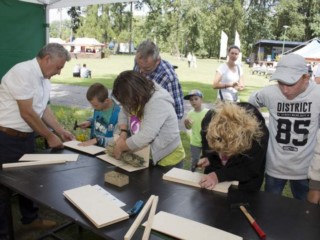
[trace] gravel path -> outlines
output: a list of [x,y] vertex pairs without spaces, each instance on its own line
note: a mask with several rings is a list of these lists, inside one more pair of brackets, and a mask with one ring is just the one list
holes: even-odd
[[[55,105],[59,105],[71,107],[86,108],[91,108],[91,106],[89,102],[88,102],[86,98],[86,94],[88,87],[78,86],[72,85],[56,84],[52,84],[50,102]],[[185,109],[185,113],[187,113],[191,108],[190,102],[185,100],[184,103]],[[182,121],[179,121],[179,125],[180,131],[184,131],[186,130],[183,123],[183,119]],[[263,113],[266,119],[266,120],[268,124],[269,114],[267,113]],[[211,104],[209,103],[204,103],[204,107],[211,108]]]

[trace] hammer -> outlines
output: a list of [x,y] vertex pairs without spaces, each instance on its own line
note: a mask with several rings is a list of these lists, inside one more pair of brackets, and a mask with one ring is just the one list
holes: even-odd
[[259,226],[255,220],[247,210],[245,206],[249,206],[249,204],[247,203],[241,203],[237,204],[233,204],[232,203],[231,208],[239,207],[240,209],[246,217],[247,218],[251,225],[259,236],[260,239],[264,239],[266,238],[266,234],[263,231]]
[[76,119],[74,125],[73,130],[76,130],[79,126],[77,122],[77,121]]

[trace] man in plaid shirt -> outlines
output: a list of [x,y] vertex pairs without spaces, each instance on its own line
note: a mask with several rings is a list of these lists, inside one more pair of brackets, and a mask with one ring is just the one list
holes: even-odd
[[168,91],[173,98],[175,103],[175,109],[177,116],[179,120],[183,117],[184,113],[183,98],[183,94],[179,80],[176,73],[175,74],[174,68],[170,63],[166,61],[161,59],[160,55],[159,50],[155,43],[150,40],[144,40],[138,47],[135,58],[135,62],[134,71],[140,72],[143,75],[148,79],[154,81]]

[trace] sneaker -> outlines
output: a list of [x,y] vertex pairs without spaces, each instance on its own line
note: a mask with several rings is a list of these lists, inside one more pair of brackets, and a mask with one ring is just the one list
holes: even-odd
[[49,220],[38,218],[29,224],[27,224],[23,225],[24,228],[33,229],[39,229],[37,230],[45,229],[49,229],[54,227],[58,224],[55,221]]

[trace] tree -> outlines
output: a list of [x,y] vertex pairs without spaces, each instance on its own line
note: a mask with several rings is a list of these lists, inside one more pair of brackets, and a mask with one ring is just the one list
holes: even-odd
[[243,43],[242,52],[246,54],[247,56],[251,53],[253,44],[261,39],[274,39],[274,36],[272,30],[273,19],[272,18],[270,8],[266,7],[263,5],[255,5],[257,6],[252,6],[247,9],[245,17],[245,25],[242,36]]
[[67,12],[71,19],[71,27],[73,35],[77,32],[78,28],[80,27],[81,21],[80,22],[81,11],[80,7],[71,7]]
[[69,40],[71,33],[71,25],[69,20],[63,20],[62,22],[58,21],[55,21],[50,24],[50,37],[56,38],[60,38],[66,41]]
[[[306,1],[296,0],[281,0],[276,7],[276,11],[275,18],[276,22],[273,25],[273,31],[277,39],[283,40],[284,34],[283,26],[287,25],[289,27],[286,32],[287,39],[294,41],[301,41],[310,39],[310,34],[308,28],[307,30],[306,21],[309,22],[306,16],[307,14],[306,10],[303,5],[306,4]],[[305,34],[308,33],[308,35]]]

